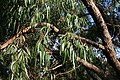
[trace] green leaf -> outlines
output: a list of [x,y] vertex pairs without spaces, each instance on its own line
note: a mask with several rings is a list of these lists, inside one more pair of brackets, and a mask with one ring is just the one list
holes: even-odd
[[85,49],[83,50],[84,54],[84,58],[85,62],[86,60],[87,56],[86,58],[86,53]]
[[20,49],[18,53],[18,60],[21,61],[22,61],[22,49]]
[[28,1],[30,5],[32,1],[30,0],[28,0]]
[[73,47],[71,44],[70,49],[70,61],[72,59]]
[[24,0],[25,2],[25,6],[27,7],[28,0]]
[[29,80],[29,77],[28,72],[26,67],[25,66],[24,70],[27,77]]
[[46,66],[50,66],[50,62],[49,58],[50,60],[49,55],[46,54],[45,58],[46,56],[45,60],[46,58]]
[[26,48],[25,46],[26,52],[30,57],[30,51],[27,46]]
[[14,75],[14,72],[16,61],[13,61],[11,64],[11,70]]
[[43,58],[43,57],[42,53],[43,54],[40,50],[40,66],[41,66]]
[[80,50],[80,54],[79,52],[80,55],[80,58],[83,58],[84,52],[83,48],[81,46]]
[[67,49],[66,48],[64,52],[64,56],[63,65],[66,61],[67,53]]
[[75,54],[73,50],[72,55],[72,56],[73,68],[74,70],[76,68],[75,61]]
[[63,42],[61,51],[64,51],[65,47],[65,42],[64,44]]

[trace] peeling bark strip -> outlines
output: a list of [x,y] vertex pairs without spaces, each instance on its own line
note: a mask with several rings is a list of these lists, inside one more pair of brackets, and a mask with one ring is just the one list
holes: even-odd
[[105,47],[105,50],[103,50],[105,55],[107,59],[109,64],[113,67],[117,74],[120,75],[120,62],[117,60],[115,51],[114,50],[112,42],[111,37],[108,31],[108,29],[102,16],[99,10],[96,6],[94,2],[92,1],[94,0],[82,0],[82,1],[87,8],[89,12],[93,18],[97,26],[98,26],[103,39],[102,40]]

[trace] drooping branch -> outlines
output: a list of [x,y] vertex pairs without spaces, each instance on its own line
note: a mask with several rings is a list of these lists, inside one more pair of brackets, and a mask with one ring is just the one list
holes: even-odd
[[105,55],[107,59],[109,64],[113,67],[117,74],[120,75],[120,62],[117,60],[115,51],[114,50],[112,42],[111,37],[108,31],[107,25],[106,25],[104,20],[99,10],[96,6],[94,2],[92,1],[94,0],[82,0],[82,1],[87,8],[89,12],[93,18],[96,24],[99,28],[99,30],[101,34],[103,43],[105,47],[105,50],[103,50]]
[[14,40],[21,35],[24,34],[31,32],[35,32],[32,30],[31,31],[32,26],[36,27],[39,26],[39,27],[46,26],[50,26],[51,28],[52,29],[56,32],[60,31],[54,26],[48,23],[37,23],[35,24],[31,26],[26,26],[28,27],[24,26],[24,27],[26,27],[21,30],[15,35],[2,44],[0,44],[0,49],[2,49],[6,48],[9,44],[13,43]]
[[[103,80],[113,80],[111,77],[114,77],[109,73],[108,72],[109,75],[106,75],[103,70],[100,69],[96,66],[91,63],[88,62],[83,59],[80,59],[80,57],[77,57],[77,61],[80,62],[80,66],[83,66],[89,70],[93,71],[95,73]],[[47,49],[46,52],[49,56],[49,52],[51,56],[51,54],[54,55],[59,54],[59,52],[57,51],[55,51]],[[56,76],[66,74],[72,71],[74,71],[74,69],[71,70],[63,73],[61,73],[56,75]],[[57,66],[56,65],[55,69],[58,67],[60,66]],[[59,65],[61,66],[63,65]],[[110,77],[108,76],[112,76]],[[77,68],[77,67],[76,66],[76,68]],[[53,69],[54,69],[54,68],[53,67]]]
[[[14,36],[5,42],[4,44],[0,45],[0,49],[2,49],[6,48],[9,44],[13,43],[14,40],[22,34],[25,34],[30,32],[34,32],[34,31],[30,29],[33,27],[29,26],[20,31]],[[78,39],[84,43],[88,43],[86,44],[91,45],[94,47],[99,48],[103,50],[105,49],[104,46],[95,42],[85,38],[77,36],[78,35],[73,34],[73,37],[74,35],[75,39]],[[36,27],[49,26],[55,33],[59,33],[62,34],[60,33],[64,34],[66,32],[62,33],[64,32],[60,30],[51,24],[47,23],[37,23],[32,26]]]
[[82,65],[87,68],[87,69],[92,71],[98,75],[102,80],[113,80],[111,77],[112,77],[114,76],[109,75],[111,76],[110,78],[109,76],[106,76],[105,78],[105,74],[106,75],[103,70],[100,69],[96,66],[88,62],[83,59],[80,59],[80,57],[77,57],[77,61],[81,63],[81,65]]
[[99,78],[101,78],[105,80],[107,79],[104,79],[105,78],[104,75],[104,71],[100,70],[99,68],[92,64],[91,64],[84,60],[79,58],[80,57],[77,57],[77,61],[79,61],[82,65],[88,69],[93,71],[94,72],[99,76],[101,77]]

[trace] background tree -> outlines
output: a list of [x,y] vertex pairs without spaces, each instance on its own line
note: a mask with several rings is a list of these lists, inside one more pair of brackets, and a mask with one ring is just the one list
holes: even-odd
[[1,0],[0,5],[0,44],[1,42],[0,49],[0,77],[3,79],[9,79],[13,80],[16,79],[20,79],[27,80],[25,79],[42,80],[51,80],[49,79],[56,80],[70,79],[73,80],[87,79],[100,80],[98,79],[105,80],[119,80],[120,68],[119,56],[120,48],[120,24],[119,22],[120,18],[119,14],[120,14],[119,0],[99,0],[95,1],[91,0],[5,0],[7,1]]

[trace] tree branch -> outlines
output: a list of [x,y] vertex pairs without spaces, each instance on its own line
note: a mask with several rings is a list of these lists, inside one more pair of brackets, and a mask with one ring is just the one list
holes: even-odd
[[105,49],[103,45],[101,44],[95,43],[97,42],[92,41],[89,39],[87,39],[83,37],[78,37],[77,35],[73,34],[75,38],[75,39],[79,39],[81,42],[86,43],[89,45],[93,45],[91,46],[104,50]]
[[80,57],[77,57],[77,61],[78,61],[85,67],[90,70],[94,72],[103,80],[112,80],[108,77],[110,76],[105,77],[105,74],[103,70],[101,70],[96,66],[88,62],[83,59],[80,59]]
[[[80,62],[80,66],[81,65],[88,69],[89,70],[93,71],[95,73],[103,80],[113,80],[114,78],[109,72],[108,74],[110,75],[106,75],[104,71],[99,69],[98,67],[88,62],[83,59],[79,59],[81,58],[77,56],[77,61]],[[49,56],[49,53],[51,53],[50,56],[51,54],[54,55],[59,54],[59,52],[57,51],[49,50],[49,48],[46,52]],[[56,76],[66,74],[74,70],[72,68],[72,70],[62,73],[57,74]],[[58,67],[60,66],[57,66],[56,65],[55,69]],[[63,65],[59,65],[61,66]],[[60,55],[58,55],[58,56],[59,56]],[[53,70],[54,70],[54,69],[53,68]],[[110,76],[112,77],[109,77]]]
[[[0,45],[0,49],[2,49],[6,48],[9,44],[13,43],[14,40],[22,34],[25,34],[30,32],[34,32],[34,31],[30,29],[33,27],[29,26],[20,31],[14,36],[5,42],[4,44]],[[74,34],[72,35],[76,38],[74,39],[78,39],[84,43],[86,43],[93,46],[97,48],[99,48],[103,50],[105,49],[103,45],[97,43],[88,39],[82,37],[78,37],[78,36]],[[47,23],[37,23],[32,26],[36,27],[39,26],[37,27],[48,26],[56,33],[61,33],[59,34],[63,33],[62,34],[66,33],[62,31],[57,28],[51,24]]]
[[[14,40],[21,35],[24,34],[31,32],[35,32],[34,31],[30,29],[33,27],[29,26],[27,27],[25,26],[24,25],[25,28],[21,30],[15,35],[2,44],[0,44],[0,49],[2,49],[6,48],[9,44],[13,43]],[[52,28],[50,29],[52,29],[56,32],[58,32],[60,30],[58,29],[54,26],[48,23],[37,23],[31,26],[37,27],[37,26],[41,27],[44,26],[48,26]]]

